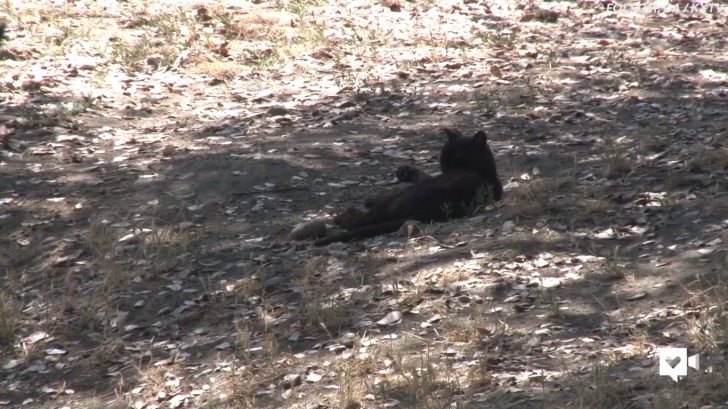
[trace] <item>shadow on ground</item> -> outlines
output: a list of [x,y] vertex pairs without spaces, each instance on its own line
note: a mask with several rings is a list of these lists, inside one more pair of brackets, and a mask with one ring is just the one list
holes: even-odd
[[[474,351],[498,348],[510,355],[530,348],[528,330],[546,329],[550,342],[592,337],[613,337],[617,342],[635,334],[619,320],[652,306],[683,300],[682,285],[698,291],[691,281],[697,275],[714,274],[712,285],[724,281],[722,253],[704,254],[706,233],[721,222],[720,193],[725,190],[725,171],[688,166],[697,151],[691,144],[725,148],[725,96],[694,96],[699,84],[674,82],[665,88],[639,87],[629,99],[611,99],[609,89],[619,85],[615,79],[580,79],[570,92],[584,97],[568,101],[550,100],[556,93],[537,95],[526,87],[502,87],[497,101],[468,92],[452,98],[498,107],[453,114],[430,105],[427,100],[394,93],[360,95],[351,112],[321,128],[299,129],[295,121],[316,118],[327,106],[302,106],[283,114],[272,134],[246,132],[246,124],[228,122],[211,131],[191,130],[188,148],[169,148],[163,143],[92,141],[103,130],[54,124],[28,125],[13,138],[26,150],[4,158],[0,171],[2,285],[22,308],[15,343],[44,333],[43,349],[5,349],[18,365],[5,375],[6,384],[21,380],[40,388],[59,383],[58,371],[30,369],[51,366],[44,351],[56,347],[80,359],[63,366],[61,380],[78,393],[113,394],[122,375],[126,391],[139,383],[140,369],[174,363],[189,365],[218,359],[224,342],[233,341],[242,326],[251,334],[271,333],[279,352],[305,352],[356,328],[360,315],[347,316],[336,329],[302,325],[299,312],[313,302],[335,299],[353,313],[392,295],[384,289],[421,273],[485,254],[477,274],[492,277],[497,290],[480,294],[480,302],[504,310],[491,316],[519,330],[510,341],[480,340],[471,346]],[[411,258],[387,255],[385,246],[335,258],[357,271],[346,275],[323,266],[311,275],[325,285],[304,290],[295,271],[329,255],[325,249],[309,250],[307,243],[291,243],[285,236],[296,223],[359,203],[369,192],[383,190],[375,183],[392,178],[394,168],[412,159],[432,171],[441,139],[433,129],[448,125],[468,131],[484,125],[488,130],[505,182],[514,182],[505,205],[489,212],[481,226],[460,222],[437,239],[454,245],[464,237],[465,245]],[[602,259],[585,267],[576,278],[547,289],[534,282],[501,277],[511,262],[534,260],[546,253],[572,259],[587,254]],[[478,306],[465,287],[432,285],[414,303],[454,296],[464,317]],[[675,319],[657,316],[640,328],[655,343]],[[629,76],[663,74],[663,67],[621,66]],[[621,272],[637,278],[635,286],[624,285],[624,276],[609,276],[608,267],[622,264]],[[387,388],[382,395],[407,401],[408,386]],[[41,401],[51,396],[10,392],[6,397],[14,402],[30,397]],[[426,317],[407,315],[401,327],[420,328]],[[542,380],[576,388],[581,381],[555,376]],[[38,123],[41,116],[4,107],[7,113]],[[341,289],[367,287],[358,297],[342,298]],[[572,263],[553,266],[543,278],[556,277]],[[518,192],[542,181],[548,186],[529,195]],[[261,405],[283,405],[281,398],[261,399]],[[431,342],[443,341],[436,331],[421,336]],[[646,289],[647,281],[665,281],[667,275],[672,282]],[[676,121],[664,111],[671,106],[682,113]],[[539,400],[537,391],[519,391],[525,398]],[[591,201],[599,201],[598,210],[584,216]],[[532,371],[532,362],[523,362],[515,371]],[[502,224],[513,220],[517,229],[508,232]],[[240,138],[224,138],[236,126]],[[374,325],[369,331],[397,333]],[[291,328],[302,340],[290,343]],[[599,234],[611,229],[614,235],[604,240]],[[489,229],[493,235],[471,235]],[[261,360],[267,351],[251,353]],[[646,303],[635,296],[647,292]],[[394,235],[384,241],[405,241]],[[497,361],[487,368],[503,368]],[[464,89],[476,82],[462,81]],[[605,332],[620,327],[624,333]],[[554,325],[542,326],[546,317]]]

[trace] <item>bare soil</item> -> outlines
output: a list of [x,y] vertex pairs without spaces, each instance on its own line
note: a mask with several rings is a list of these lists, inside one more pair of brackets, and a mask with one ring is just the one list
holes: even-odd
[[[388,408],[728,408],[726,282],[728,227],[728,71],[725,34],[728,4],[619,8],[607,2],[335,1],[229,2],[87,1],[23,1],[0,4],[0,15],[8,21],[8,37],[0,49],[0,303],[0,406],[37,408]],[[367,194],[393,188],[394,169],[409,162],[435,173],[442,127],[487,131],[506,190],[505,200],[466,219],[425,226],[425,236],[410,239],[404,231],[360,242],[317,248],[288,236],[295,225],[362,204]],[[676,382],[658,374],[658,347],[685,347],[701,356],[701,366]]]

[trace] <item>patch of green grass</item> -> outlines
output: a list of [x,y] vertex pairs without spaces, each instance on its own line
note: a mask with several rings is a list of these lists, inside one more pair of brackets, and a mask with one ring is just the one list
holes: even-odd
[[112,43],[112,50],[117,61],[127,66],[132,66],[143,61],[158,68],[169,65],[174,62],[178,54],[178,49],[171,45],[161,46],[154,45],[151,39],[147,36],[143,36],[135,41],[128,41],[118,40]]
[[188,23],[186,15],[181,12],[178,14],[156,14],[152,16],[145,23],[146,26],[156,29],[164,38],[170,41],[174,41],[180,37],[181,33],[180,29]]
[[507,48],[512,46],[516,40],[518,36],[517,32],[511,30],[498,28],[498,29],[491,31],[482,31],[478,30],[474,32],[474,36],[484,42],[483,43],[492,47],[501,48]]
[[505,93],[501,91],[493,90],[489,90],[485,92],[477,92],[473,94],[473,100],[479,109],[489,111],[495,110],[501,106],[502,106],[505,99]]
[[325,45],[329,43],[329,41],[324,32],[324,26],[319,24],[313,23],[306,23],[299,29],[300,35],[300,39],[307,44],[314,46],[318,46]]
[[115,58],[125,65],[131,65],[145,59],[150,54],[150,50],[152,46],[149,37],[143,36],[136,41],[130,42],[119,40],[112,43],[112,48]]
[[480,212],[484,211],[493,201],[493,191],[492,187],[488,186],[484,186],[479,188],[476,194],[475,200],[471,203],[469,208],[468,213],[471,216],[475,215]]
[[92,83],[96,84],[97,86],[101,86],[106,83],[106,79],[109,74],[109,70],[107,66],[103,65],[104,66],[98,66],[93,72],[91,79]]
[[287,61],[285,57],[278,49],[268,49],[263,51],[256,51],[252,53],[248,63],[260,69],[266,70],[270,70],[278,68]]
[[55,30],[44,35],[43,38],[44,43],[58,46],[62,46],[68,44],[70,40],[87,38],[89,33],[89,29],[67,21],[54,20],[49,27]]
[[284,10],[302,17],[307,14],[311,8],[319,5],[321,1],[315,0],[291,0],[279,2],[278,9]]

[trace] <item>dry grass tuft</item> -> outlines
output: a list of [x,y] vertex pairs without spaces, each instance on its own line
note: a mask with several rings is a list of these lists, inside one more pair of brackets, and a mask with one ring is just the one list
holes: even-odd
[[0,291],[0,347],[5,347],[13,344],[16,334],[17,328],[20,322],[20,309],[10,293],[5,291]]
[[559,214],[576,205],[574,199],[567,195],[561,198],[573,185],[573,179],[568,177],[558,177],[560,178],[538,179],[525,183],[514,190],[509,192],[501,207],[510,218],[521,218],[534,219],[542,216],[546,214]]
[[620,151],[614,151],[604,157],[605,166],[604,175],[607,179],[614,179],[625,176],[635,168],[634,160],[630,159]]
[[83,362],[90,368],[95,368],[106,367],[117,362],[126,356],[126,352],[124,342],[115,338],[107,338],[94,350],[89,358]]
[[692,292],[693,298],[692,304],[700,306],[694,314],[686,316],[686,331],[688,341],[701,351],[706,351],[713,354],[720,353],[728,344],[728,310],[725,301],[728,297],[728,290],[721,276],[717,276],[706,290],[698,292]]
[[728,148],[721,149],[718,149],[706,151],[698,155],[689,162],[688,166],[691,171],[696,172],[716,171],[727,170],[728,168]]
[[413,407],[425,409],[456,407],[463,404],[466,397],[460,379],[452,369],[452,361],[446,356],[436,356],[429,348],[417,355],[395,356],[390,353],[389,357],[392,361],[392,371],[383,387],[384,395],[396,396],[401,398],[406,407]]
[[195,67],[195,71],[197,72],[218,80],[230,80],[234,78],[239,74],[246,71],[246,67],[243,65],[238,63],[226,61],[214,61],[210,62],[204,62]]

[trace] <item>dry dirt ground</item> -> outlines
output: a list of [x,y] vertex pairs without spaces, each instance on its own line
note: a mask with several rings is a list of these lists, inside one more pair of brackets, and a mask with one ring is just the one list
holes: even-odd
[[[0,56],[0,406],[36,408],[728,408],[726,281],[728,229],[728,43],[728,4],[549,1],[283,1],[277,2],[69,1],[5,0],[0,9],[9,27]],[[434,172],[442,127],[488,131],[507,192],[506,200],[469,218],[425,227],[423,237],[392,234],[353,244],[316,248],[288,237],[293,226],[359,204],[368,193],[389,189],[395,167],[410,162]],[[689,369],[679,382],[658,374],[658,347],[683,347],[700,355],[700,370]]]

